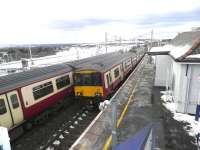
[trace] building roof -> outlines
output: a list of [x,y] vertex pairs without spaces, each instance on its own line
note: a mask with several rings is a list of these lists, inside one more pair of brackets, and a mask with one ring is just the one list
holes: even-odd
[[200,37],[200,31],[190,31],[186,32],[183,32],[178,34],[170,43],[170,44],[174,46],[178,46],[178,47],[187,45],[192,46],[196,40],[198,40]]
[[160,47],[154,47],[150,50],[149,54],[156,55],[169,55],[173,57],[176,61],[185,62],[189,61],[190,62],[191,60],[196,62],[200,62],[200,58],[199,57],[193,58],[195,57],[191,58],[188,56],[193,55],[200,54],[200,31],[190,31],[186,32],[180,33],[170,42],[170,44]]

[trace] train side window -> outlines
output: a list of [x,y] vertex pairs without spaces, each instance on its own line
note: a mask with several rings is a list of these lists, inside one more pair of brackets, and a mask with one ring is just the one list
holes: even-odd
[[13,109],[20,107],[19,106],[18,99],[16,94],[14,94],[10,96],[10,98],[12,105]]
[[57,89],[61,89],[61,88],[65,87],[70,84],[70,80],[69,75],[61,77],[57,79],[56,78],[56,83]]
[[131,65],[131,61],[129,60],[124,63],[124,68],[126,69]]
[[1,115],[7,112],[5,104],[4,99],[0,99],[0,115]]
[[109,72],[109,81],[111,84],[112,81],[111,74]]
[[37,86],[33,88],[33,95],[35,100],[39,100],[38,99],[43,97],[53,92],[53,86],[51,81],[46,83],[45,83],[41,85]]
[[109,76],[109,74],[107,74],[106,76],[108,87],[110,85]]
[[119,75],[119,68],[118,68],[114,70],[114,75],[116,79]]

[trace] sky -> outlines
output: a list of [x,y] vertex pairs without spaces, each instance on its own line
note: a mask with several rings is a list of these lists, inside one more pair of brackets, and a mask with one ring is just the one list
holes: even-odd
[[200,4],[199,0],[0,0],[0,45],[13,44],[29,44],[52,43],[65,43],[88,42],[100,42],[104,41],[105,32],[107,32],[109,40],[120,37],[124,39],[141,38],[150,38],[151,31],[153,30],[153,37],[157,39],[162,38],[172,38],[180,32],[191,30],[191,27],[196,27],[200,26]]

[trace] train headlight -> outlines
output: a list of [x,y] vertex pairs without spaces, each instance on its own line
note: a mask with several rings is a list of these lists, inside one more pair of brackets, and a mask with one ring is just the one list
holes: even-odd
[[78,96],[82,96],[82,92],[77,92],[76,95]]

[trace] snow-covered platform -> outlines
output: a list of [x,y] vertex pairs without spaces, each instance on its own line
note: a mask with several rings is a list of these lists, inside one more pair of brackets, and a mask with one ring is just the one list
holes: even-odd
[[[116,106],[116,114],[117,118],[116,122],[117,132],[117,144],[121,143],[128,138],[132,136],[138,131],[143,128],[150,123],[157,123],[157,121],[153,119],[153,115],[158,115],[158,119],[160,117],[158,112],[152,110],[152,91],[153,87],[155,70],[154,65],[148,64],[149,58],[147,55],[138,66],[135,71],[131,74],[127,80],[113,97],[111,100],[111,104],[105,110],[100,112],[98,116],[95,119],[80,137],[72,146],[71,149],[85,149],[89,150],[89,149],[93,150],[98,149],[107,149],[111,146],[112,142],[112,135],[111,137],[112,129],[112,112],[111,108],[114,103]],[[158,124],[159,127],[159,121]]]

